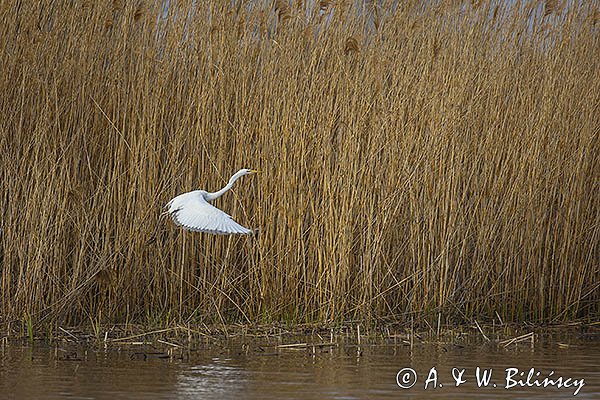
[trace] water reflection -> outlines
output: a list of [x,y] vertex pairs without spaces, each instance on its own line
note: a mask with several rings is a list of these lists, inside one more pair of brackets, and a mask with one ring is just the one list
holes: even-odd
[[194,365],[187,369],[181,370],[178,376],[175,391],[175,398],[181,399],[216,398],[243,398],[247,381],[247,372],[240,367],[235,365],[234,361],[230,359],[213,358],[210,363],[198,365]]

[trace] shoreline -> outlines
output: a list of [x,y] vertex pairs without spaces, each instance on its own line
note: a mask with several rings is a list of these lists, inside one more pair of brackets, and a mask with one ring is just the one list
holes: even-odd
[[[575,321],[570,323],[554,324],[488,324],[478,323],[450,326],[443,326],[438,329],[415,327],[405,324],[365,324],[361,322],[349,324],[240,324],[204,326],[175,324],[164,327],[152,327],[136,324],[111,324],[94,327],[90,325],[70,326],[58,326],[50,332],[38,332],[31,335],[24,329],[1,329],[0,340],[2,344],[18,341],[29,343],[46,342],[50,344],[59,342],[93,346],[136,345],[158,343],[179,348],[187,347],[190,343],[237,340],[254,342],[267,341],[275,341],[282,342],[297,338],[312,338],[308,341],[289,343],[283,346],[301,348],[317,345],[339,345],[340,343],[362,345],[382,343],[413,346],[417,344],[474,342],[490,344],[505,347],[527,343],[533,346],[539,338],[554,335],[565,336],[584,341],[600,341],[600,321],[591,322]],[[570,345],[557,341],[564,349]]]

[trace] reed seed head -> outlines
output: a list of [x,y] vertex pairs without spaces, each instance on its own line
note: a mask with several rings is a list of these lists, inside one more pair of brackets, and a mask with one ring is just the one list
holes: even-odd
[[346,39],[344,46],[344,54],[347,55],[358,52],[359,50],[359,46],[358,42],[356,38],[352,36],[351,36]]

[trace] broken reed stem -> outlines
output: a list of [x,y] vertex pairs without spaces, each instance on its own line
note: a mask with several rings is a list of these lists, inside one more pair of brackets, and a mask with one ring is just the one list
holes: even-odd
[[121,338],[111,339],[111,342],[117,342],[124,341],[136,338],[155,334],[159,333],[163,333],[179,329],[179,327],[175,327],[173,328],[168,328],[150,331],[146,332]]
[[478,320],[474,320],[476,326],[481,334],[485,340],[489,342],[490,340],[485,334],[477,321]]
[[505,346],[503,347],[507,347],[510,345],[529,340],[532,344],[533,346],[534,340],[534,332],[530,332],[528,333],[511,339],[503,340],[505,341],[500,341],[499,344]]

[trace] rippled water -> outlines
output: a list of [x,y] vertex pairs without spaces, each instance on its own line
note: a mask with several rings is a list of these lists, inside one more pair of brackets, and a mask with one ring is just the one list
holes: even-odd
[[[340,399],[397,398],[426,399],[432,398],[457,399],[478,397],[487,399],[572,398],[578,383],[583,378],[584,384],[576,398],[600,399],[600,340],[571,340],[540,339],[533,345],[523,343],[506,348],[485,342],[468,344],[436,343],[408,345],[388,343],[361,345],[312,346],[318,339],[306,337],[283,341],[283,343],[306,342],[309,346],[296,348],[277,348],[277,341],[253,341],[240,339],[214,344],[199,344],[188,350],[159,343],[140,345],[113,345],[97,348],[65,343],[24,345],[12,343],[2,345],[0,357],[0,398],[31,399],[77,398],[82,399],[106,398],[149,399],[273,399],[288,398],[311,399],[331,398]],[[541,382],[550,375],[553,380],[572,378],[570,388],[506,386],[506,368],[516,368],[520,371],[509,381],[509,386],[521,379],[526,384],[529,371],[534,368],[530,383]],[[491,370],[492,377],[487,387],[479,387],[475,377],[477,368]],[[409,389],[402,389],[397,381],[406,386],[412,385],[412,370],[417,374],[417,382]],[[456,379],[465,382],[456,387]]]

